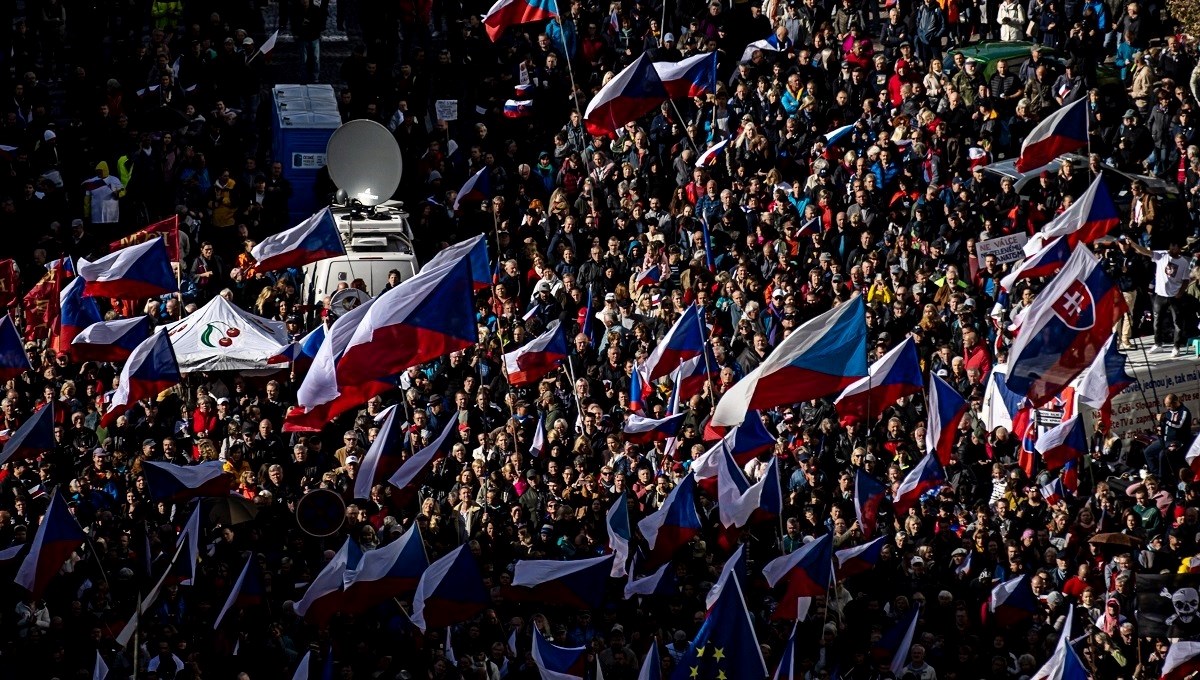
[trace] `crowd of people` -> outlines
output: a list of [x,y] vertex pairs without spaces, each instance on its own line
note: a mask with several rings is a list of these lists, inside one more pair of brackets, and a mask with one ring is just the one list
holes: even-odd
[[[304,369],[259,374],[197,373],[105,428],[99,420],[120,365],[77,361],[30,328],[25,348],[33,369],[9,381],[1,405],[6,436],[51,402],[56,407],[55,450],[0,466],[0,549],[31,541],[52,493],[61,494],[88,537],[38,600],[12,585],[3,603],[0,666],[21,678],[89,677],[100,652],[112,678],[290,677],[307,652],[341,677],[535,679],[530,626],[558,645],[589,647],[587,678],[632,679],[653,644],[668,677],[704,619],[705,597],[729,555],[712,498],[701,493],[702,537],[673,559],[676,594],[625,599],[615,578],[600,609],[586,611],[504,597],[516,560],[597,557],[609,548],[605,512],[624,493],[633,522],[655,511],[713,441],[708,419],[717,401],[798,326],[859,294],[866,300],[871,359],[912,337],[926,374],[940,376],[969,401],[942,488],[902,517],[882,505],[879,529],[890,538],[873,571],[835,584],[800,623],[793,678],[1028,679],[1047,661],[1071,610],[1077,650],[1092,678],[1158,678],[1168,646],[1192,632],[1151,628],[1136,586],[1148,574],[1187,572],[1200,548],[1200,490],[1184,457],[1194,433],[1185,395],[1166,394],[1152,430],[1099,433],[1074,492],[1050,505],[1040,491],[1056,474],[1017,465],[1024,434],[987,422],[981,404],[991,370],[1006,362],[1012,317],[1037,299],[1044,277],[1000,290],[1009,264],[975,254],[981,240],[1037,230],[1077,199],[1097,174],[1126,179],[1120,226],[1093,246],[1130,308],[1115,330],[1122,351],[1153,333],[1156,352],[1182,355],[1195,331],[1200,288],[1191,257],[1200,229],[1200,135],[1190,81],[1198,50],[1162,3],[1131,1],[798,0],[794,2],[563,2],[557,19],[509,27],[490,39],[478,5],[279,0],[280,43],[265,57],[257,49],[275,27],[267,3],[160,0],[96,5],[29,0],[0,9],[12,27],[0,48],[0,225],[20,274],[10,313],[22,325],[34,311],[18,303],[55,259],[100,257],[117,238],[174,213],[181,221],[181,293],[147,301],[103,301],[107,319],[146,314],[162,325],[219,296],[287,326],[294,340],[335,316],[305,303],[300,271],[256,272],[252,244],[287,227],[294,191],[268,141],[270,84],[323,79],[333,70],[342,120],[372,118],[392,131],[405,160],[401,189],[422,262],[452,242],[486,234],[495,281],[476,295],[479,344],[401,374],[396,388],[312,434],[282,431]],[[794,623],[771,619],[781,595],[761,578],[763,564],[828,533],[839,550],[865,542],[852,503],[859,470],[894,490],[925,453],[926,399],[907,396],[870,422],[838,418],[830,396],[758,413],[777,444],[744,469],[751,483],[776,459],[783,488],[783,516],[740,534],[750,566],[743,586],[765,662],[773,671]],[[491,606],[466,624],[422,634],[408,622],[409,602],[393,601],[316,626],[295,614],[294,604],[348,536],[365,551],[384,546],[417,524],[430,561],[468,543],[493,594]],[[143,462],[195,463],[222,460],[234,493],[255,503],[253,520],[204,524],[197,578],[185,586],[173,582],[140,618],[136,640],[123,647],[114,640],[172,557],[189,508],[149,499]],[[676,442],[635,445],[624,438],[634,372],[689,304],[701,308],[714,370],[698,394],[687,396]],[[640,55],[671,62],[709,50],[719,54],[716,88],[671,102],[609,135],[590,135],[583,114],[598,88]],[[406,456],[431,443],[455,417],[449,455],[434,464],[414,498],[379,486],[357,499],[353,482],[387,405],[401,405]],[[1087,99],[1087,149],[1019,183],[983,167],[1015,156],[1036,122],[1079,99]],[[509,386],[502,358],[556,321],[570,329],[570,353],[563,366],[531,386]],[[1008,628],[980,615],[993,585],[1027,573],[1038,609]],[[332,489],[346,501],[345,523],[322,539],[297,525],[295,503],[316,488]],[[897,674],[873,647],[912,607],[921,607],[913,646]],[[264,580],[262,600],[213,623],[249,554]],[[338,69],[320,66],[324,25],[347,29],[356,46]],[[664,378],[641,397],[646,416],[666,413],[674,386]],[[491,191],[484,201],[458,201],[456,188],[483,169]],[[988,38],[1030,46],[995,60],[970,48]],[[457,100],[457,120],[436,119],[437,100]],[[1130,538],[1117,548],[1088,542],[1102,532]],[[546,436],[540,455],[529,454],[540,421]],[[700,154],[724,141],[724,151],[698,167]]]

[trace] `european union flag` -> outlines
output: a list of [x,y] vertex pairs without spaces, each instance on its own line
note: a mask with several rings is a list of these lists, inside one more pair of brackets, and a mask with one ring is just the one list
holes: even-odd
[[760,680],[767,677],[768,672],[737,575],[731,573],[728,585],[723,588],[705,621],[672,675],[672,680]]

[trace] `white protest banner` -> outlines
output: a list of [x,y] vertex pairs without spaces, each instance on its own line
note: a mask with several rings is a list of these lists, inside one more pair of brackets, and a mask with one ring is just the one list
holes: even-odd
[[981,263],[984,257],[988,255],[994,255],[998,264],[1005,264],[1019,260],[1026,256],[1022,248],[1028,240],[1028,235],[1024,233],[1013,234],[977,242],[975,246],[976,254]]
[[458,100],[435,100],[435,115],[438,120],[449,121],[455,121],[458,117]]

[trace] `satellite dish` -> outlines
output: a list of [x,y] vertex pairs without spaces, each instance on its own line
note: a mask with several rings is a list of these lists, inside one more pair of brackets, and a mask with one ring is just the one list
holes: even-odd
[[350,288],[338,292],[331,297],[329,305],[330,309],[340,315],[350,311],[367,301],[371,299],[369,295],[361,290]]
[[359,119],[342,124],[330,137],[327,147],[327,165],[331,178],[338,188],[346,193],[350,199],[371,208],[389,200],[399,185],[402,175],[402,155],[394,137],[384,126],[371,120]]

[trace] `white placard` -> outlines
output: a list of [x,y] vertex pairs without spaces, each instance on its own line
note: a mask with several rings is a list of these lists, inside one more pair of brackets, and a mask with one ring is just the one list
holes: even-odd
[[976,254],[981,263],[986,255],[991,255],[995,256],[998,264],[1005,264],[1019,260],[1025,257],[1023,247],[1028,240],[1028,235],[1024,233],[1013,234],[977,242],[975,246]]
[[449,121],[455,121],[458,117],[458,100],[435,100],[435,115],[438,120]]

